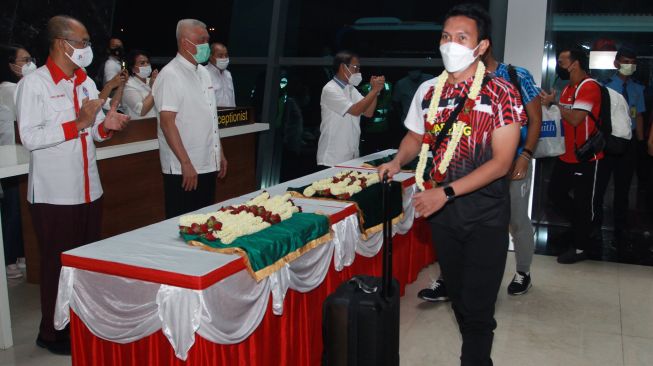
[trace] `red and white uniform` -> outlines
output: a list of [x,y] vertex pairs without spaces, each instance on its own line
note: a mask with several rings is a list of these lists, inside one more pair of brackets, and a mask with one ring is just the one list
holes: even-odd
[[95,84],[82,69],[77,69],[70,79],[64,73],[50,58],[45,65],[23,78],[18,85],[16,97],[17,118],[20,136],[23,144],[30,152],[30,159],[27,200],[31,203],[43,203],[61,205],[72,205],[92,202],[101,197],[103,193],[97,168],[94,141],[104,141],[112,135],[103,127],[104,114],[100,109],[92,126],[79,132],[74,122],[77,117],[84,98],[97,99],[99,94]]
[[[569,109],[574,109],[586,111],[598,118],[600,114],[601,94],[600,88],[596,82],[588,81],[577,91],[579,84],[573,85],[569,85],[562,91],[559,103],[561,107]],[[558,158],[567,163],[578,163],[575,153],[575,149],[583,145],[592,134],[594,134],[597,128],[589,113],[579,125],[575,127],[563,119],[563,123],[566,152]],[[600,152],[593,157],[590,161],[600,160],[604,157],[604,153]],[[573,97],[577,93],[576,98]]]

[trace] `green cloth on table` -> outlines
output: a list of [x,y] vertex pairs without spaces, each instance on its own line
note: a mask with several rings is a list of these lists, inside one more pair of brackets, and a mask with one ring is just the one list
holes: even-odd
[[[357,204],[363,222],[361,226],[363,233],[382,224],[383,215],[382,208],[382,184],[378,183],[372,185],[353,195],[349,199],[341,200],[334,197],[328,197],[314,196],[308,198],[327,199],[354,202]],[[402,195],[403,189],[401,183],[397,182],[391,182],[390,195],[390,217],[395,218],[401,215],[403,210],[403,202]],[[308,185],[298,188],[287,188],[289,190],[302,193]]]
[[329,218],[324,215],[309,213],[294,213],[290,218],[253,234],[239,237],[230,244],[223,244],[220,240],[208,241],[198,235],[186,234],[181,234],[185,242],[196,241],[212,248],[225,250],[234,249],[241,249],[246,253],[253,272],[257,272],[274,264],[279,260],[301,248],[308,243],[321,238],[329,233]]

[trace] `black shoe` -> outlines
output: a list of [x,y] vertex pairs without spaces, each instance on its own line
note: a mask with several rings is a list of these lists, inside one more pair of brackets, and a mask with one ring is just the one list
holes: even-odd
[[38,336],[36,340],[36,345],[42,348],[46,349],[50,352],[54,354],[61,355],[71,355],[71,346],[69,340],[51,341],[45,340]]
[[517,271],[507,289],[509,295],[521,295],[527,293],[532,286],[530,274],[518,271]]
[[576,253],[576,249],[574,248],[570,248],[570,249],[563,253],[557,257],[557,262],[561,264],[571,264],[579,262],[587,259],[587,255],[584,251],[580,253]]
[[445,284],[441,278],[437,280],[432,282],[429,288],[423,289],[419,292],[417,296],[421,299],[430,302],[442,302],[449,301],[449,299]]

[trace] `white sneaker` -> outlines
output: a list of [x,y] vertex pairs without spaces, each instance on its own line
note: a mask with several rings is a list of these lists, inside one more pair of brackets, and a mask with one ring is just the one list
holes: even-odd
[[18,268],[22,270],[26,269],[26,261],[25,257],[19,257],[17,260],[16,264]]
[[11,279],[15,279],[23,277],[23,274],[16,264],[11,264],[6,267],[6,272],[7,278]]

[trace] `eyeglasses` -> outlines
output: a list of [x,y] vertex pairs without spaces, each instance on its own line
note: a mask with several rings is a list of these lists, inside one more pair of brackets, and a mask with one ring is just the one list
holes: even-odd
[[59,38],[75,44],[80,45],[84,48],[89,47],[92,45],[92,41],[91,43],[90,40],[83,40],[81,41],[64,38]]
[[360,71],[360,67],[361,69],[360,65],[352,65],[348,64],[347,66],[351,68],[355,71]]
[[36,61],[37,61],[35,57],[23,57],[21,58],[17,58],[15,59],[15,63],[17,63],[21,62],[25,64],[29,63],[30,62],[36,63]]

